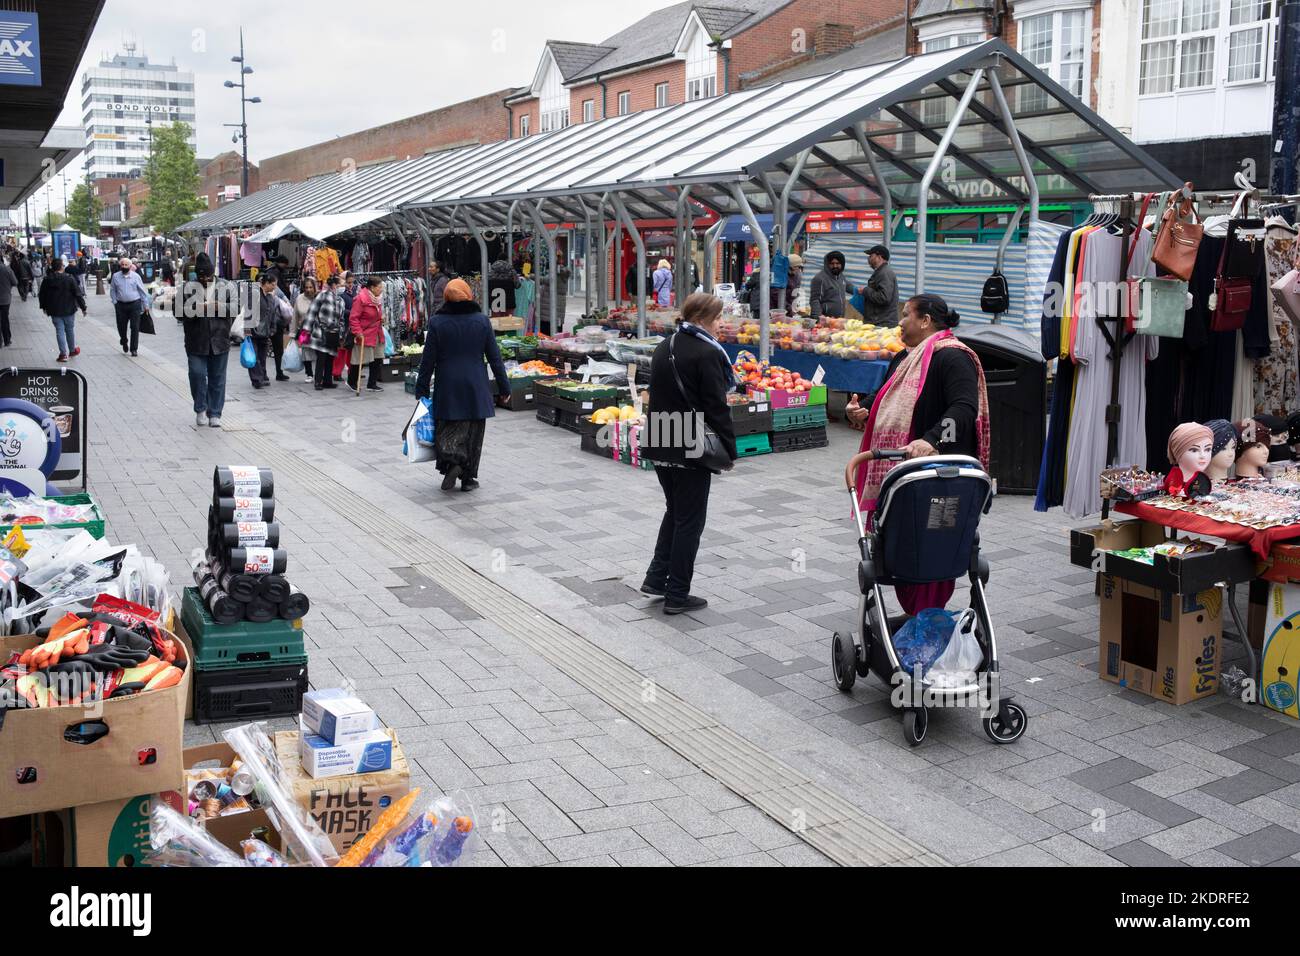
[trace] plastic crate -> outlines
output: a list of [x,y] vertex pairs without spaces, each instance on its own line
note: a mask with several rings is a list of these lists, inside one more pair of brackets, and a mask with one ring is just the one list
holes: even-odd
[[553,377],[535,380],[534,384],[536,389],[535,394],[541,396],[554,397],[556,394],[556,390],[560,385],[565,384],[572,380],[561,377]]
[[306,663],[300,664],[245,667],[231,670],[195,671],[192,677],[194,693],[193,718],[196,724],[223,721],[242,721],[254,718],[297,715],[301,710],[302,698],[308,688],[308,671]]
[[416,395],[416,388],[418,377],[418,372],[414,371],[409,371],[404,377],[404,389],[408,395]]
[[526,379],[511,379],[511,395],[509,400],[503,406],[513,411],[524,411],[534,407],[535,399],[535,379],[528,378]]
[[401,355],[382,360],[379,370],[379,380],[383,383],[403,383],[409,368],[408,361]]
[[595,388],[576,388],[577,383],[562,383],[556,389],[555,394],[559,397],[575,402],[584,403],[617,398],[622,394],[626,394],[626,388],[612,385]]
[[760,402],[767,401],[773,409],[819,405],[827,405],[827,385],[814,386],[807,392],[782,390],[784,389],[749,390],[749,395],[752,400]]
[[827,431],[825,425],[820,427],[787,431],[774,432],[770,435],[772,451],[778,453],[824,447],[828,445]]
[[736,443],[738,457],[748,457],[771,453],[773,449],[768,433],[737,436]]
[[539,396],[536,400],[536,416],[538,420],[548,425],[554,426],[559,424],[561,415],[561,411],[552,405],[544,403]]
[[[96,539],[102,539],[105,534],[105,522],[102,511],[90,495],[85,492],[62,496],[47,496],[46,500],[60,504],[75,505],[93,505],[93,513],[96,517],[87,521],[75,522],[61,522],[50,524],[23,524],[19,527],[35,528],[84,529]],[[0,538],[8,534],[15,526],[14,524],[0,525]]]
[[237,669],[253,665],[304,664],[307,658],[301,621],[295,622],[279,619],[260,624],[248,622],[225,625],[216,624],[209,614],[197,589],[192,587],[184,589],[181,622],[194,647],[194,665],[196,671]]
[[826,425],[828,420],[826,406],[821,405],[798,408],[785,408],[772,410],[772,431],[784,431],[808,429]]
[[737,436],[771,432],[773,428],[773,415],[766,403],[751,403],[746,404],[730,405],[730,411],[733,427],[733,433]]

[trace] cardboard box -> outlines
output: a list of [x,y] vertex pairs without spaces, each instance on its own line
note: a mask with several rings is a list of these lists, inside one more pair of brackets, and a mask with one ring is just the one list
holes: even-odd
[[1268,563],[1260,575],[1264,580],[1275,583],[1300,582],[1300,545],[1289,543],[1275,543],[1271,548]]
[[[82,706],[39,709],[25,707],[7,711],[0,731],[0,813],[11,816],[52,811],[180,788],[183,778],[183,716],[191,682],[188,650],[182,647],[177,654],[185,657],[186,668],[181,682],[173,687]],[[41,639],[33,635],[0,638],[0,658],[39,645]]]
[[1177,705],[1216,694],[1218,685],[1219,651],[1223,597],[1220,589],[1212,588],[1195,595],[1179,595],[1127,581],[1115,575],[1100,575],[1100,677]]
[[[168,629],[184,645],[187,658],[191,662],[195,660],[193,642],[182,624],[180,615],[173,612],[173,626]],[[187,686],[187,691],[184,696],[184,702],[183,720],[190,720],[193,716],[193,702],[194,692],[193,681],[188,681]]]
[[[33,865],[75,867],[130,867],[142,865],[149,851],[149,816],[152,793],[123,800],[113,800],[32,816]],[[240,843],[255,829],[265,826],[269,831],[269,843],[278,849],[281,843],[265,811],[260,809],[207,820],[207,830],[223,844],[237,853],[241,853]],[[184,765],[187,769],[209,763],[215,766],[229,766],[236,755],[227,744],[214,744],[184,750]],[[170,791],[162,796],[180,811],[182,800],[180,792]]]
[[318,735],[311,734],[300,717],[300,758],[303,769],[314,778],[321,778],[379,772],[390,769],[392,760],[392,739],[386,730],[374,730],[363,736],[335,744]]
[[386,808],[410,790],[408,765],[394,732],[386,730],[392,741],[392,767],[383,772],[318,779],[311,778],[299,764],[299,733],[290,731],[275,733],[276,750],[289,784],[299,803],[307,809],[330,838],[334,846],[342,854],[366,833]]
[[301,719],[306,731],[323,739],[332,745],[340,745],[371,736],[381,726],[374,711],[358,699],[337,688],[310,692],[303,697]]
[[1263,650],[1261,656],[1261,676],[1260,701],[1271,709],[1300,720],[1300,598],[1300,585],[1285,583],[1271,583],[1268,588],[1263,616]]

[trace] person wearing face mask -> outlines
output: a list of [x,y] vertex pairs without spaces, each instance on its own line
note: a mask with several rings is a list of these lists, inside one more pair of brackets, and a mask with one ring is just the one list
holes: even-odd
[[843,275],[846,263],[844,253],[833,250],[824,257],[824,267],[812,280],[810,286],[810,299],[811,317],[816,320],[823,316],[832,317],[845,317],[847,299],[854,294],[854,288]]

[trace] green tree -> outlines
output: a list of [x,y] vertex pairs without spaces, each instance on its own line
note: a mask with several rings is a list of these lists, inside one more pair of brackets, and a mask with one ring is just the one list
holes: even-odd
[[170,125],[154,126],[151,153],[143,176],[150,190],[142,216],[143,222],[163,234],[170,233],[206,208],[206,200],[200,196],[201,181],[194,149],[187,142],[191,132],[189,125],[179,121]]
[[49,211],[43,215],[39,221],[43,228],[47,231],[51,231],[62,225],[65,221],[64,217],[60,214],[52,211]]
[[98,235],[100,228],[100,217],[103,211],[102,205],[97,196],[84,182],[76,186],[68,203],[67,222],[82,233],[93,237]]

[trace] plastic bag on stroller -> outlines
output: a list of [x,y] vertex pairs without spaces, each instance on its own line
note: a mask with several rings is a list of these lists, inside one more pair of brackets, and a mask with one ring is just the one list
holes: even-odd
[[947,648],[953,633],[956,616],[940,608],[927,608],[906,622],[892,638],[893,645],[900,662],[907,674],[913,675],[919,667],[922,677],[926,674]]
[[947,645],[942,654],[934,661],[926,675],[931,686],[937,688],[959,688],[975,682],[977,671],[983,659],[983,652],[974,633],[976,615],[974,609],[968,609],[955,619]]

